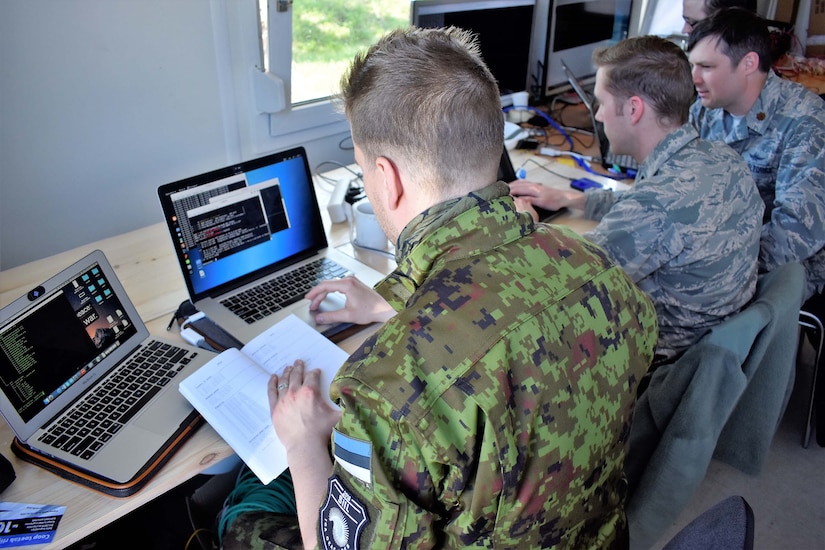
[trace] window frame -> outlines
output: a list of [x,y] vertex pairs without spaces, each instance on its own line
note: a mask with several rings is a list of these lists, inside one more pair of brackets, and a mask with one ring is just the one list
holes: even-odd
[[330,99],[300,105],[290,105],[288,90],[290,86],[292,47],[292,6],[285,12],[277,12],[276,7],[279,0],[268,0],[269,56],[270,71],[264,71],[260,18],[258,0],[211,0],[215,25],[216,55],[218,60],[224,107],[223,116],[227,126],[227,142],[231,157],[236,149],[240,158],[249,158],[294,146],[338,140],[349,134],[349,123]]
[[283,91],[284,103],[283,109],[268,113],[268,130],[269,136],[276,138],[300,132],[317,137],[324,137],[346,131],[349,127],[345,118],[332,100],[328,98],[301,104],[291,104],[292,54],[292,30],[293,6],[289,2],[287,11],[278,11],[277,6],[280,0],[268,0],[268,62],[270,78],[274,77],[275,87],[279,81]]

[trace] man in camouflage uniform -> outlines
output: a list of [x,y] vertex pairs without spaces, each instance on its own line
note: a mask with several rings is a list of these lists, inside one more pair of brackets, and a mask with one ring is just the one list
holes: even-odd
[[750,169],[765,205],[759,259],[760,271],[767,272],[782,264],[794,261],[803,263],[807,274],[806,298],[823,291],[825,284],[825,145],[825,103],[805,87],[777,76],[770,67],[770,38],[765,22],[755,14],[741,10],[724,10],[698,24],[691,35],[688,47],[695,85],[699,96],[689,112],[702,138],[725,142],[744,158]]
[[[646,296],[596,246],[563,229],[538,224],[516,210],[507,185],[494,181],[504,141],[498,89],[469,35],[456,29],[407,29],[392,32],[356,59],[342,83],[342,93],[366,190],[384,230],[396,243],[398,268],[372,290],[351,279],[324,283],[308,294],[313,308],[329,291],[347,294],[346,311],[323,314],[330,320],[387,321],[343,366],[332,384],[331,395],[341,406],[340,413],[328,408],[319,394],[317,371],[305,372],[301,361],[270,381],[269,391],[274,427],[287,450],[304,546],[330,548],[621,548],[628,544],[623,508],[625,484],[621,467],[637,384],[650,364],[656,337],[655,311]],[[242,537],[233,525],[229,538],[233,546]],[[244,528],[264,531],[239,519]]]
[[525,181],[511,184],[512,193],[537,206],[555,209],[566,206],[584,209],[586,217],[600,221],[596,228],[584,236],[604,247],[608,253],[653,300],[656,307],[659,325],[658,361],[669,361],[697,340],[705,331],[741,309],[754,295],[757,275],[756,264],[763,207],[752,178],[741,158],[730,148],[700,140],[695,129],[687,122],[693,91],[689,65],[684,53],[670,41],[652,36],[632,38],[594,53],[597,69],[595,95],[600,104],[596,118],[604,124],[604,130],[615,153],[632,155],[641,165],[632,188],[624,193],[600,189],[585,192],[552,189]]

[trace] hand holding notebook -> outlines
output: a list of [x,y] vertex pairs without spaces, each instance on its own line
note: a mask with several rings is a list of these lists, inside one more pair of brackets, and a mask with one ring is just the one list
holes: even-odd
[[[297,317],[289,316],[256,337],[239,350],[232,348],[223,352],[180,383],[180,391],[232,448],[265,485],[287,469],[286,451],[279,440],[272,425],[267,390],[267,382],[272,374],[280,374],[284,368],[301,358],[309,369],[320,368],[322,388],[326,390],[347,356],[345,352]],[[328,390],[324,395],[329,399]]]

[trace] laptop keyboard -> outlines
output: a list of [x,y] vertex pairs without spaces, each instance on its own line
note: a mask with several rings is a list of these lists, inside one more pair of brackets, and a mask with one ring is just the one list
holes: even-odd
[[152,340],[136,354],[123,363],[119,369],[71,408],[40,437],[40,441],[88,461],[109,442],[113,436],[191,361],[198,353],[161,342]]
[[297,268],[280,276],[267,280],[256,286],[221,301],[221,304],[243,319],[247,324],[251,324],[272,314],[302,299],[309,290],[323,280],[336,279],[349,274],[348,270],[333,261],[326,258],[321,258]]
[[609,166],[617,166],[625,170],[627,169],[638,170],[638,164],[632,156],[628,155],[616,155],[609,151],[604,160],[604,163]]

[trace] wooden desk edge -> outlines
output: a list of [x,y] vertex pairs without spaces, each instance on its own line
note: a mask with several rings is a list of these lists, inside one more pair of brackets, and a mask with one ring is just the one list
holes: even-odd
[[[2,501],[66,506],[66,511],[59,524],[53,541],[46,545],[36,545],[35,548],[63,548],[80,540],[142,506],[234,454],[232,450],[209,425],[204,423],[145,487],[133,495],[125,498],[112,497],[61,478],[45,470],[18,459],[7,446],[2,454],[10,460],[18,477],[2,494]],[[4,425],[0,431],[0,439],[9,442],[13,436],[10,429]]]

